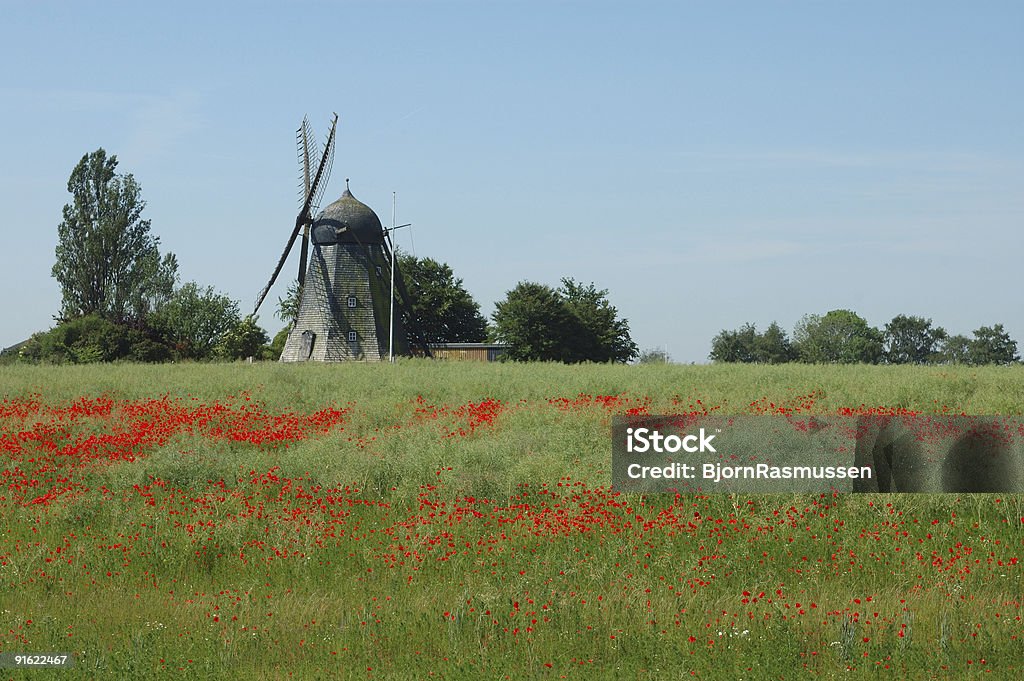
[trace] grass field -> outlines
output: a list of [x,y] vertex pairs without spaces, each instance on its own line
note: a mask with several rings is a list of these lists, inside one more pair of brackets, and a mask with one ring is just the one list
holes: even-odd
[[408,361],[396,365],[284,366],[276,364],[50,367],[0,366],[1,583],[0,653],[73,652],[71,670],[1,669],[10,678],[359,678],[631,678],[1002,678],[1024,670],[1020,555],[1024,546],[1024,497],[1017,495],[636,496],[610,491],[610,419],[624,413],[833,413],[843,408],[897,407],[926,413],[1024,414],[1024,368],[489,365]]

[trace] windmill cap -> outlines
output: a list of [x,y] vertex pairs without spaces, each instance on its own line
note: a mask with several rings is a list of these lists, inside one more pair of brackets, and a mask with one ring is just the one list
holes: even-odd
[[383,242],[384,233],[380,219],[373,210],[354,197],[348,187],[346,179],[346,188],[341,197],[326,207],[313,222],[313,240],[315,244],[326,245],[340,243],[359,243],[366,244]]

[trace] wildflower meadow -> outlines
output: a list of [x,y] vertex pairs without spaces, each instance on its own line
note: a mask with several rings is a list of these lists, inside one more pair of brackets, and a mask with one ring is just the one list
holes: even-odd
[[1004,678],[1024,671],[1021,556],[1024,546],[1024,499],[1018,494],[641,495],[616,493],[610,487],[610,423],[615,415],[734,413],[738,414],[943,413],[1021,415],[1024,410],[1024,367],[584,366],[408,362],[330,366],[236,365],[0,367],[0,589],[0,654],[70,653],[74,664],[62,670],[4,666],[1,678],[591,679]]

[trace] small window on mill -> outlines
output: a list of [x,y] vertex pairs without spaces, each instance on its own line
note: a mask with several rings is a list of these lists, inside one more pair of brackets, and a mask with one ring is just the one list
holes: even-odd
[[348,334],[348,341],[351,342],[356,342],[357,338],[357,333],[354,331],[349,331]]
[[357,300],[355,296],[348,296],[347,300],[347,304],[348,308],[355,308],[357,305]]

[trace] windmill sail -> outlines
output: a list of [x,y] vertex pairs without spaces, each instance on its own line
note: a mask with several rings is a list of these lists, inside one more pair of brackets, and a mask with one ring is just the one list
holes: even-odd
[[319,155],[308,118],[304,118],[300,126],[296,132],[298,160],[302,172],[300,190],[300,208],[304,203],[311,193],[312,178],[315,171],[312,167],[312,159]]
[[[318,155],[313,133],[308,118],[304,118],[296,133],[298,157],[301,173],[300,185],[301,189],[300,200],[300,208],[306,204],[312,192],[313,171],[312,164],[312,158]],[[303,228],[303,237],[301,245],[300,256],[297,280],[300,288],[305,284],[306,263],[308,259],[309,226],[307,222]]]
[[[258,311],[281,271],[300,232],[312,222],[311,213],[313,207],[322,196],[333,164],[334,143],[338,116],[335,114],[323,153],[314,176],[308,187],[302,206],[296,220],[294,228],[280,259],[270,279],[257,298],[253,314]],[[304,120],[298,133],[306,150],[303,155],[308,156],[311,140],[308,121]],[[299,281],[304,284],[306,255],[308,235],[304,238],[299,269]],[[308,157],[304,166],[308,165]]]

